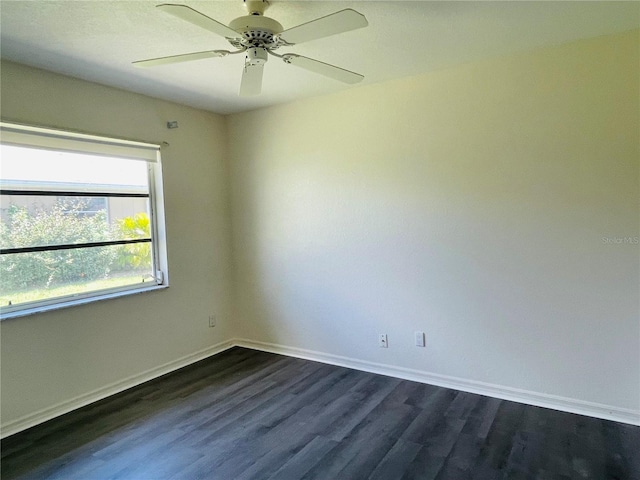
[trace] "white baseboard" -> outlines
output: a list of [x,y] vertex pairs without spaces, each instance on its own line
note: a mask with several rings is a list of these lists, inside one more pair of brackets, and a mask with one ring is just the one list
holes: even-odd
[[354,369],[458,390],[541,407],[640,426],[640,410],[627,409],[570,398],[520,389],[460,378],[436,374],[423,371],[383,364],[293,347],[244,339],[235,339],[234,344],[238,346],[345,367]]
[[244,339],[232,339],[212,346],[76,397],[6,423],[0,426],[0,438],[4,438],[41,423],[138,385],[236,346],[320,362],[354,369],[458,390],[547,408],[640,426],[640,411],[622,408],[498,385],[383,364],[293,347]]
[[228,349],[234,346],[234,341],[225,341],[145,371],[68,400],[19,418],[0,426],[1,438],[9,436],[41,423],[115,394],[186,366]]

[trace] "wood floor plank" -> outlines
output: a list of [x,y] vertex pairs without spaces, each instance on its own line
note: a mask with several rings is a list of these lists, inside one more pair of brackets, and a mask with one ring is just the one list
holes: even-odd
[[426,446],[428,437],[432,435],[433,430],[445,417],[445,413],[458,392],[450,390],[442,389],[433,392],[430,397],[430,401],[426,403],[427,407],[422,409],[416,418],[403,433],[402,439]]
[[603,433],[607,447],[606,452],[606,456],[607,474],[613,478],[617,477],[622,478],[625,472],[630,471],[640,471],[640,456],[638,452],[640,449],[640,429],[627,425],[618,425],[612,422],[602,422]]
[[204,479],[237,480],[358,479],[501,480],[505,479],[566,480],[640,480],[640,427],[571,414],[314,362],[240,348],[235,348],[1,440],[2,479],[77,480],[189,480]]
[[424,446],[421,446],[413,461],[408,465],[401,479],[404,480],[435,480],[442,470],[446,461],[446,457],[437,456],[430,452],[428,447]]
[[[341,438],[339,445],[326,455],[318,465],[305,475],[304,479],[333,478],[347,478],[351,479],[366,478],[372,473],[388,452],[396,443],[405,429],[419,413],[419,409],[410,405],[396,402],[392,394],[393,390],[401,383],[383,376],[379,382],[387,382],[387,386],[380,391],[387,394],[383,397],[373,397],[376,404],[374,408],[365,407],[366,415],[362,416],[355,416],[360,420],[344,437],[340,434],[333,437]],[[340,432],[344,429],[340,426]]]
[[317,465],[326,454],[337,446],[338,442],[326,438],[321,436],[317,436],[285,463],[283,463],[281,467],[270,476],[268,480],[283,480],[298,479],[304,477],[311,469]]
[[419,451],[423,448],[421,445],[399,439],[382,459],[369,477],[372,480],[393,480],[402,478],[406,469],[415,458]]

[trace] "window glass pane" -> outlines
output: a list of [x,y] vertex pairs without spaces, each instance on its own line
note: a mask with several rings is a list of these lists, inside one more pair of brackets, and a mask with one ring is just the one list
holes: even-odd
[[149,203],[148,198],[124,197],[41,196],[33,195],[0,195],[0,248],[14,248],[33,247],[142,238],[151,238]]
[[28,253],[10,254],[0,256],[0,276],[2,280],[2,287],[0,291],[0,306],[18,305],[23,303],[46,300],[57,297],[144,283],[153,281],[153,274],[150,242],[141,244],[123,245]]
[[0,145],[1,165],[1,188],[56,190],[107,191],[141,193],[148,193],[148,164],[142,161],[67,152],[63,152],[8,145]]
[[[1,144],[0,152],[0,226],[0,307],[12,307],[35,302],[64,302],[76,296],[117,288],[131,288],[158,283],[155,277],[157,261],[154,257],[152,216],[151,211],[150,171],[158,165],[139,160],[21,146]],[[86,243],[130,241],[144,238],[145,242],[103,246],[81,247]],[[39,249],[35,251],[15,253],[7,250],[22,248]],[[12,308],[6,311],[21,310]]]

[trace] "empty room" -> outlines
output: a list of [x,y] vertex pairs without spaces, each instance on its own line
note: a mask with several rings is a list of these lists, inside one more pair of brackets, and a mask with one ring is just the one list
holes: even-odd
[[281,479],[487,479],[640,480],[640,1],[224,1],[0,0],[0,414],[2,479]]

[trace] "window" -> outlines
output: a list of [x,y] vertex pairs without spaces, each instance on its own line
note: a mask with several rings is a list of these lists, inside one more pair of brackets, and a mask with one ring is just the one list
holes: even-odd
[[4,318],[167,285],[164,235],[161,171],[159,146],[35,127],[30,127],[0,122],[0,315]]

